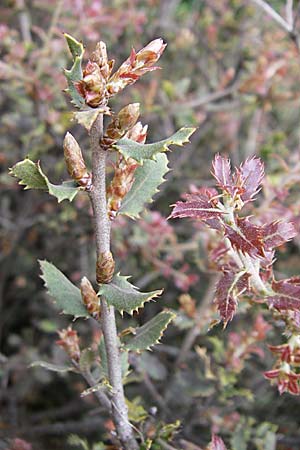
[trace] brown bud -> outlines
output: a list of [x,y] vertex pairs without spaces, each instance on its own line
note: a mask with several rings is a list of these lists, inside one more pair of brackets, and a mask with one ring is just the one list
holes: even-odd
[[96,266],[96,279],[98,284],[105,284],[109,283],[112,279],[114,274],[115,264],[112,253],[108,251],[109,252],[104,252],[99,255]]
[[127,59],[113,75],[108,82],[107,89],[110,96],[114,95],[126,87],[138,80],[141,76],[150,71],[157,69],[154,65],[158,60],[166,47],[162,39],[159,38],[153,41],[136,53],[133,48],[130,55]]
[[107,89],[107,83],[113,68],[114,61],[109,61],[107,57],[106,44],[101,41],[97,45],[95,50],[92,54],[83,72],[83,77],[79,82],[75,82],[74,85],[78,92],[84,99],[86,104],[94,108],[105,105],[109,96]]
[[56,341],[56,344],[60,346],[64,349],[71,359],[77,362],[79,362],[80,357],[79,338],[76,331],[71,328],[73,327],[69,326],[68,328],[58,332],[60,339],[61,340]]
[[100,316],[100,300],[95,291],[92,285],[89,280],[85,277],[83,277],[81,281],[80,289],[81,291],[82,300],[91,316],[97,320],[99,320]]
[[91,177],[87,170],[82,154],[81,149],[75,138],[73,137],[71,133],[67,132],[63,142],[64,154],[66,164],[69,175],[79,184],[84,187],[88,190],[91,186]]
[[107,128],[104,136],[101,143],[105,146],[110,146],[116,141],[122,138],[135,124],[139,116],[140,112],[140,107],[139,103],[133,103],[135,104],[130,104],[120,110],[118,114],[113,117]]
[[97,43],[95,51],[92,53],[91,57],[91,61],[96,63],[99,67],[102,75],[105,80],[107,81],[109,77],[112,70],[114,61],[108,61],[106,46],[106,44],[102,41],[101,41]]
[[114,176],[109,186],[107,191],[108,201],[108,213],[111,219],[114,218],[121,205],[122,200],[125,196],[130,190],[134,181],[134,174],[138,164],[134,159],[130,158],[126,160],[120,155],[116,164]]
[[87,64],[86,68],[83,72],[83,79],[73,84],[79,93],[84,99],[86,104],[91,107],[95,108],[106,103],[106,81],[102,73],[100,68],[97,63],[90,60]]

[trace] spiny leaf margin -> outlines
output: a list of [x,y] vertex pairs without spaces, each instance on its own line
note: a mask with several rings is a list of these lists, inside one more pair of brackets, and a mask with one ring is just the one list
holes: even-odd
[[124,347],[126,350],[140,352],[144,350],[150,350],[153,345],[158,344],[163,335],[164,332],[169,324],[176,316],[175,312],[165,309],[142,326],[136,329],[136,334],[130,341],[126,343]]
[[161,141],[155,143],[147,144],[142,144],[126,138],[120,139],[113,147],[117,150],[123,155],[125,159],[132,158],[141,164],[143,164],[143,161],[149,159],[156,160],[156,155],[160,153],[168,151],[170,145],[182,146],[186,143],[190,142],[189,137],[195,132],[196,128],[187,128],[183,127],[170,137]]
[[143,165],[137,168],[135,172],[135,180],[130,190],[124,198],[118,213],[121,214],[126,215],[132,218],[139,218],[140,214],[143,210],[146,203],[152,203],[153,201],[152,197],[159,191],[158,187],[166,181],[164,175],[169,171],[168,164],[168,157],[164,154],[158,154],[155,161],[149,160],[145,161]]
[[48,293],[55,301],[56,305],[63,311],[61,313],[73,315],[75,319],[81,317],[89,318],[90,317],[82,301],[80,289],[75,286],[63,273],[52,264],[45,260],[44,261],[38,260],[41,268],[42,274],[40,275],[44,282]]
[[134,311],[138,311],[138,309],[142,308],[146,302],[152,300],[162,294],[163,290],[158,290],[146,293],[140,292],[138,288],[127,281],[131,277],[127,276],[121,276],[119,273],[115,275],[110,283],[101,285],[99,290],[98,295],[104,297],[108,304],[115,307],[123,316],[124,311],[130,315],[132,315]]
[[49,194],[57,198],[58,202],[59,203],[66,199],[72,201],[78,193],[79,189],[73,181],[69,182],[65,182],[60,185],[56,185],[52,184],[42,170],[39,161],[36,163],[27,158],[17,163],[9,170],[9,174],[19,179],[19,184],[25,186],[24,190],[31,189],[35,189],[48,191]]
[[81,108],[85,104],[84,100],[78,92],[74,85],[74,82],[78,82],[83,78],[82,65],[82,61],[84,52],[84,48],[83,44],[71,36],[65,33],[64,35],[68,45],[71,53],[73,57],[73,64],[70,70],[64,69],[64,74],[66,78],[68,83],[68,87],[65,91],[70,95],[72,99],[71,101],[77,108]]

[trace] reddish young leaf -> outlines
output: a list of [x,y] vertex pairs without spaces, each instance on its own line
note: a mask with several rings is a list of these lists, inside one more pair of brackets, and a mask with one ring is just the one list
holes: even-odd
[[279,246],[290,240],[298,234],[293,224],[289,222],[285,223],[285,222],[274,221],[273,223],[267,224],[262,227],[262,232],[263,236],[264,246],[266,250],[271,250],[275,247]]
[[243,191],[241,195],[242,200],[245,202],[251,201],[255,195],[259,192],[260,188],[264,175],[264,165],[262,161],[256,157],[248,159],[241,165],[239,169],[237,169],[237,174],[239,175]]
[[224,272],[218,283],[217,283],[214,303],[216,304],[222,320],[225,327],[229,321],[231,321],[235,314],[237,308],[238,300],[238,296],[242,294],[246,290],[248,286],[248,281],[249,275],[246,273],[244,273]]
[[295,277],[293,278],[277,281],[274,280],[272,283],[272,288],[274,292],[274,295],[268,296],[267,300],[270,306],[275,308],[279,310],[300,310],[300,277]]
[[237,227],[234,228],[226,224],[224,225],[226,237],[231,241],[232,246],[243,253],[246,253],[252,256],[264,256],[264,248],[263,239],[262,228],[251,223],[248,218],[237,218],[236,223]]
[[235,193],[234,192],[234,186],[231,173],[231,167],[230,160],[227,158],[222,157],[221,155],[217,154],[214,159],[212,166],[213,167],[212,174],[216,179],[219,186],[231,194]]
[[291,394],[296,395],[300,395],[300,390],[299,381],[300,375],[295,373],[291,370],[288,364],[286,372],[284,365],[279,368],[275,368],[271,370],[264,373],[265,378],[269,379],[272,381],[277,383],[278,390],[281,396],[284,392],[288,392]]
[[138,52],[136,52],[133,48],[130,55],[127,59],[111,77],[108,82],[107,87],[109,95],[114,95],[116,94],[127,86],[132,84],[136,81],[143,75],[148,72],[158,69],[158,67],[154,65],[158,60],[162,54],[166,46],[166,45],[161,38],[152,41]]
[[219,217],[223,212],[216,207],[216,203],[215,198],[216,191],[213,189],[209,189],[203,188],[197,193],[189,194],[185,194],[185,202],[180,201],[176,203],[174,208],[169,218],[178,218],[187,217],[198,218],[203,220],[215,218]]
[[208,447],[208,450],[227,450],[223,441],[220,437],[214,434],[212,435],[212,439]]

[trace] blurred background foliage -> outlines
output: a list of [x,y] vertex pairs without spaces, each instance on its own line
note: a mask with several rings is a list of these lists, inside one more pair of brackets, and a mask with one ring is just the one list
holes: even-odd
[[[37,259],[50,260],[77,283],[83,275],[94,278],[95,251],[89,202],[83,193],[72,203],[58,203],[43,193],[23,190],[8,174],[8,168],[28,155],[32,160],[40,160],[52,180],[59,182],[67,177],[63,159],[62,140],[69,129],[86,150],[85,159],[90,158],[84,130],[70,121],[70,103],[62,91],[66,86],[62,68],[70,66],[70,58],[62,33],[66,32],[83,41],[88,53],[99,39],[106,41],[110,56],[120,63],[127,57],[132,46],[138,49],[158,36],[169,43],[160,63],[162,70],[144,78],[120,96],[113,106],[116,111],[129,102],[141,102],[143,123],[149,123],[149,141],[163,139],[182,126],[198,126],[190,146],[172,153],[168,178],[145,214],[137,222],[122,217],[113,224],[113,248],[119,270],[133,277],[134,284],[148,290],[164,288],[163,299],[146,306],[141,316],[126,319],[126,326],[141,323],[165,306],[177,310],[178,318],[154,352],[132,357],[131,381],[126,387],[127,396],[134,402],[135,421],[147,436],[161,432],[161,448],[165,448],[163,423],[181,422],[170,448],[193,450],[205,447],[212,431],[221,435],[230,449],[284,450],[300,448],[298,399],[287,395],[280,396],[261,375],[273,364],[265,343],[280,343],[280,324],[267,325],[268,314],[242,304],[236,317],[225,332],[216,327],[207,334],[208,323],[216,316],[211,305],[216,277],[206,251],[214,245],[204,228],[188,221],[166,221],[172,203],[193,186],[211,185],[210,162],[216,152],[227,154],[237,166],[246,157],[259,154],[266,163],[268,178],[259,206],[271,214],[274,209],[280,215],[298,217],[300,169],[299,146],[300,101],[299,94],[300,56],[293,40],[249,0],[2,0],[0,8],[0,104],[1,112],[0,155],[1,173],[0,226],[1,263],[0,286],[0,338],[1,342],[0,403],[0,448],[48,450],[75,448],[110,448],[95,443],[106,440],[106,432],[113,426],[91,395],[80,399],[84,384],[76,375],[61,375],[28,366],[37,359],[63,363],[65,357],[55,344],[58,330],[68,325],[68,319],[59,315],[44,291],[39,275]],[[281,249],[276,267],[279,275],[291,276],[300,273],[299,243],[298,239]],[[98,332],[91,321],[79,321],[74,324],[84,344],[88,345]],[[269,2],[283,15],[285,1]],[[283,190],[292,186],[291,195]]]

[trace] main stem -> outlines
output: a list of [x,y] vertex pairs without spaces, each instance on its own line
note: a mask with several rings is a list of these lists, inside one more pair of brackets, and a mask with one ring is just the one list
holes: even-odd
[[[101,324],[104,337],[108,363],[109,381],[112,387],[112,393],[111,397],[112,405],[112,415],[117,431],[118,436],[125,450],[138,450],[138,445],[133,435],[133,431],[128,418],[128,410],[125,401],[122,379],[122,373],[120,355],[116,325],[114,308],[108,305],[105,299],[101,298]],[[103,150],[100,145],[100,140],[103,134],[103,115],[99,115],[90,132],[90,141],[92,152],[92,165],[93,185],[90,195],[94,216],[94,223],[96,242],[97,257],[102,253],[110,251],[110,220],[107,213],[106,190],[106,163],[107,151]]]

